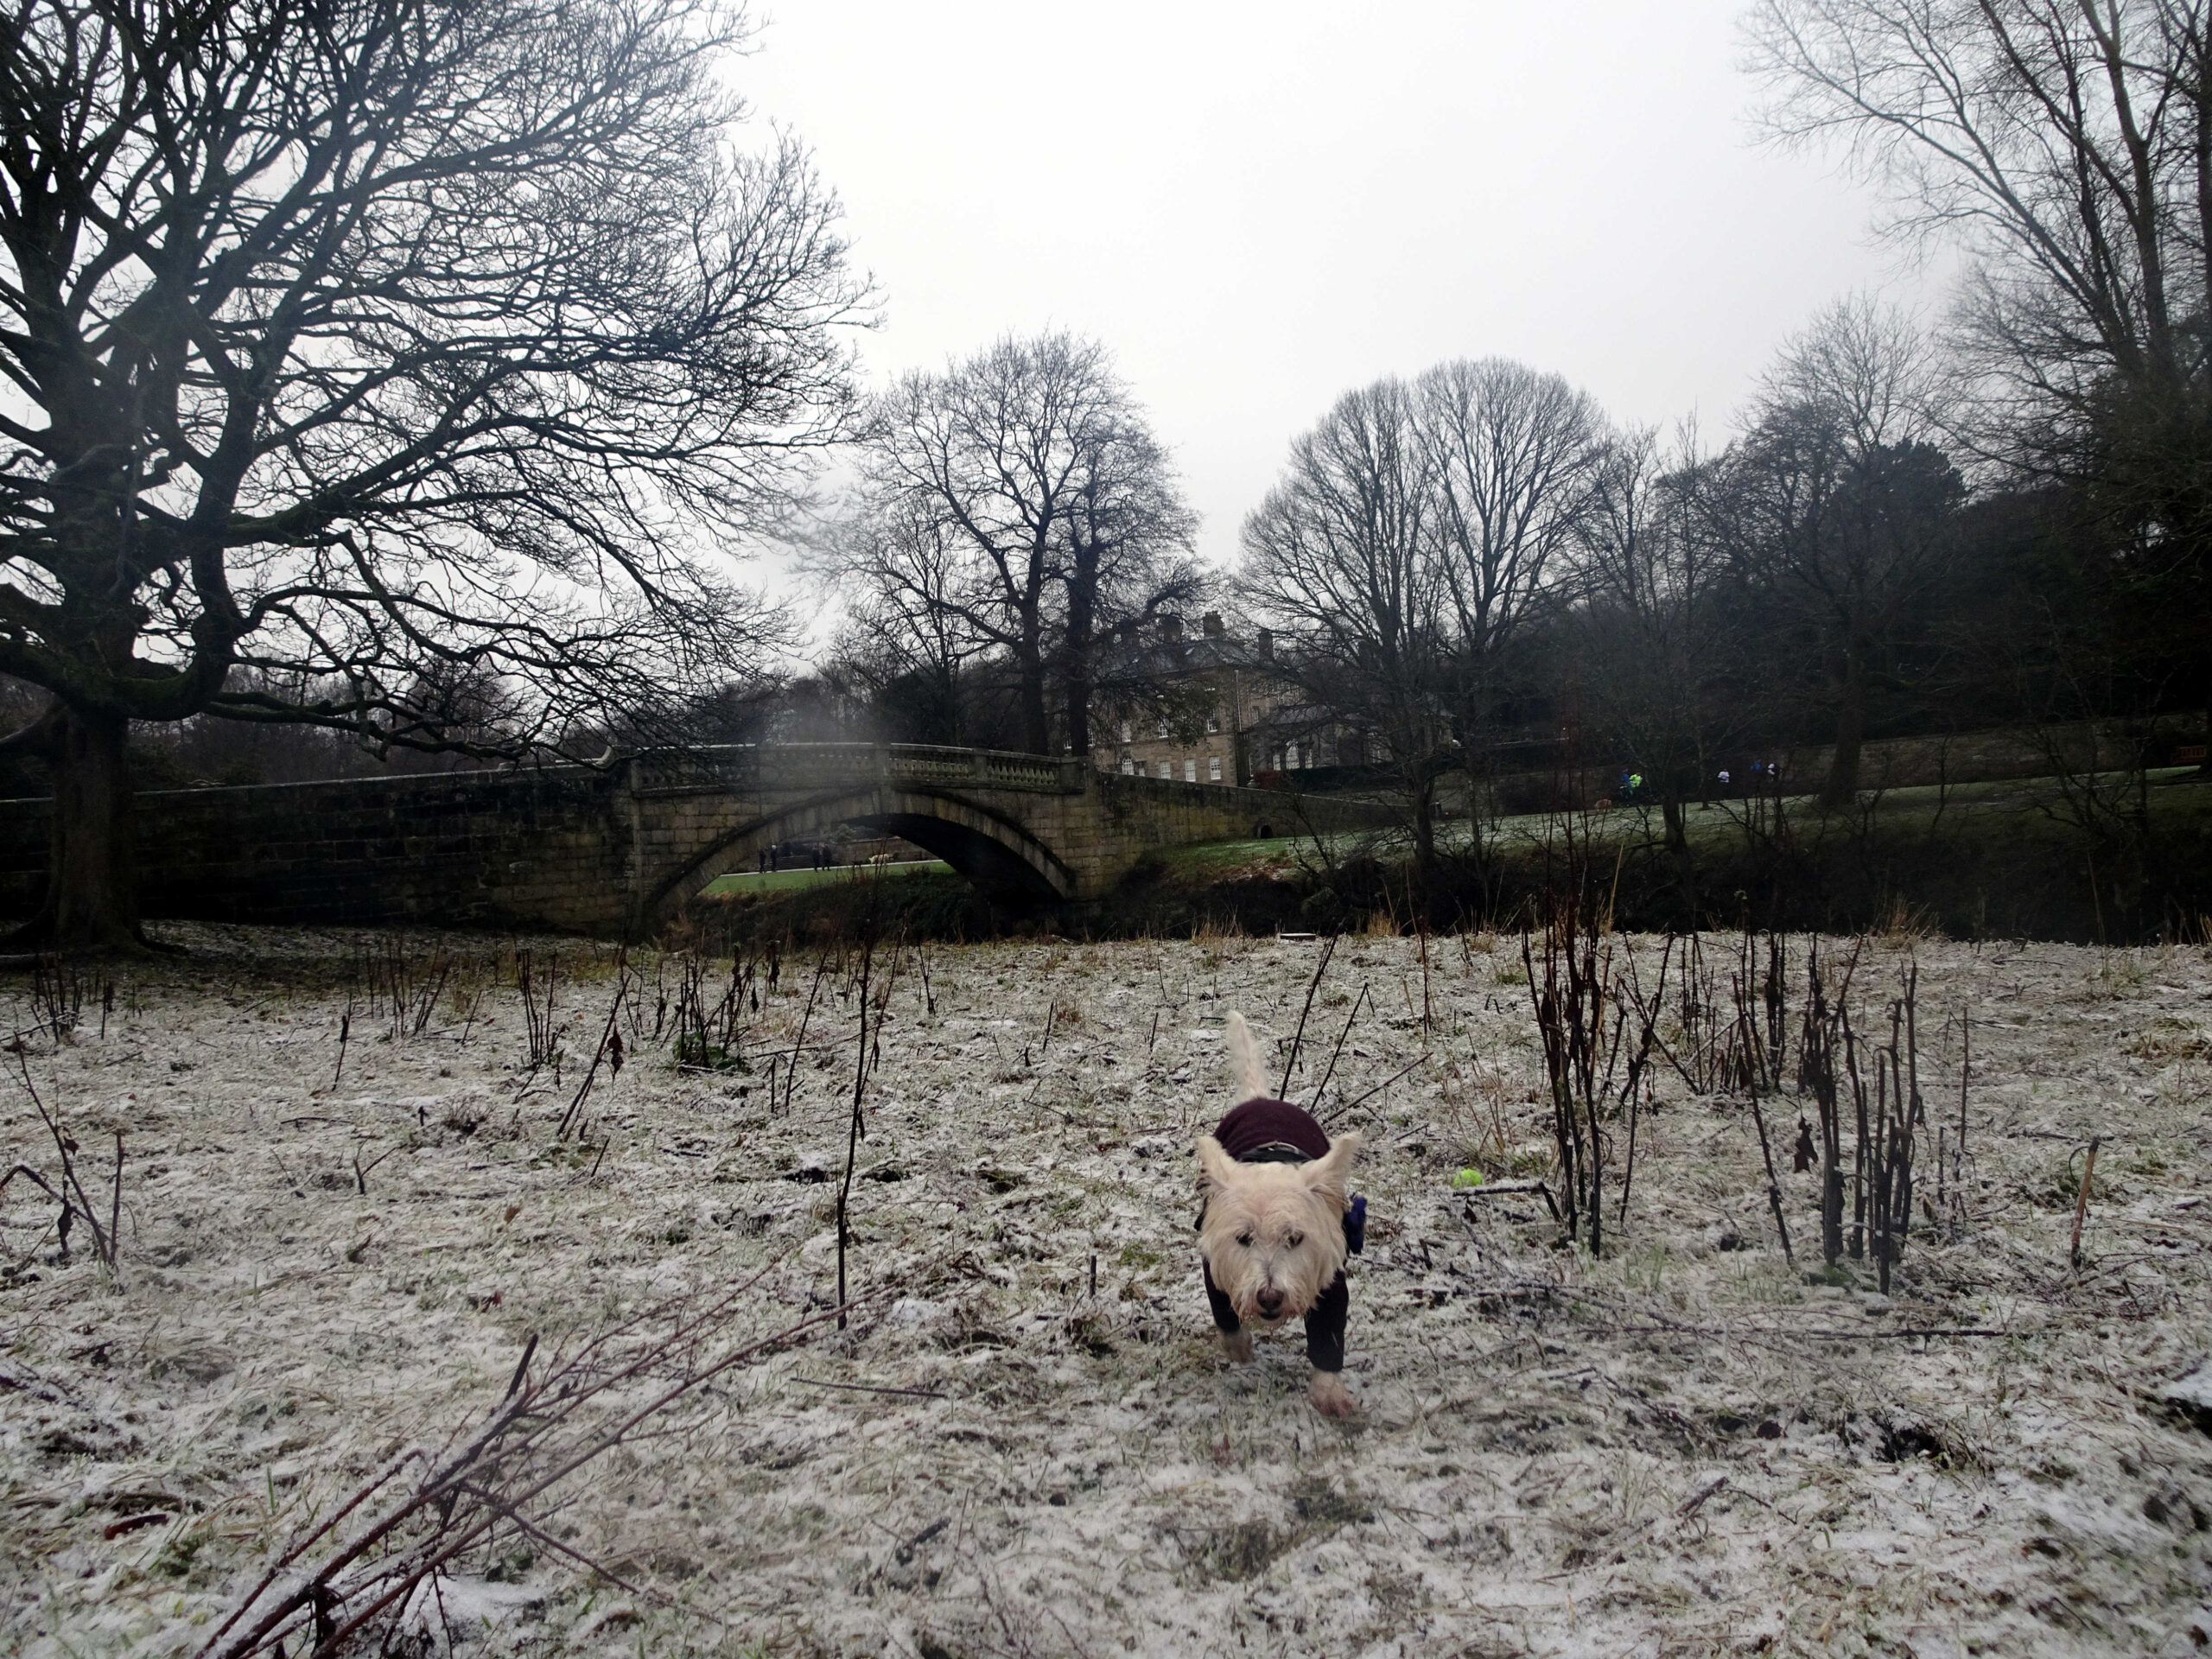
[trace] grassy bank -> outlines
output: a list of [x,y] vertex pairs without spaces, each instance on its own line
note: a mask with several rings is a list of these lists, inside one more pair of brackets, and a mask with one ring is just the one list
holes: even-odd
[[938,860],[918,860],[877,867],[864,865],[839,866],[826,869],[800,868],[766,872],[735,871],[715,879],[704,891],[709,896],[719,898],[763,893],[795,891],[925,874],[950,874],[950,867]]

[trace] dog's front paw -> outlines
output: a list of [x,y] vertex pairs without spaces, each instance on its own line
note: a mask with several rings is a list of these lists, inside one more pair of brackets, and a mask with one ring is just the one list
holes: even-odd
[[1317,1371],[1313,1376],[1310,1391],[1311,1402],[1324,1414],[1337,1418],[1348,1418],[1358,1413],[1357,1402],[1345,1388],[1338,1374]]
[[1249,1332],[1240,1331],[1233,1333],[1222,1333],[1221,1340],[1224,1359],[1233,1363],[1248,1363],[1252,1359],[1254,1351],[1253,1338]]

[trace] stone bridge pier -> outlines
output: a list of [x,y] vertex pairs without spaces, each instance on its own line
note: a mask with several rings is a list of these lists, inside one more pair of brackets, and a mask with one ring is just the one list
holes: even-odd
[[[904,838],[937,855],[997,900],[1020,905],[1077,905],[1101,898],[1150,851],[1198,842],[1373,827],[1386,818],[1371,803],[1104,774],[1081,760],[916,746],[833,744],[724,747],[631,757],[603,767],[573,766],[140,793],[134,835],[147,916],[276,924],[407,923],[642,937],[721,873],[753,868],[759,850],[773,842],[812,838],[843,823]],[[24,914],[35,906],[45,878],[50,802],[0,801],[0,903]]]

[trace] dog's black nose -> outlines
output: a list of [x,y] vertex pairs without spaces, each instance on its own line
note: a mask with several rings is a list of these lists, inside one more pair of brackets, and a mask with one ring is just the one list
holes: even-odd
[[1258,1307],[1265,1317],[1272,1319],[1279,1315],[1285,1300],[1281,1293],[1270,1289],[1262,1292],[1256,1298]]

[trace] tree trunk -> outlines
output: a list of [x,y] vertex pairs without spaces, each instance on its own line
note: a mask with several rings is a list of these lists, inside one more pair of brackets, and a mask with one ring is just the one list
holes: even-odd
[[1067,633],[1065,674],[1065,717],[1068,749],[1077,756],[1088,758],[1092,746],[1090,719],[1091,696],[1090,665],[1090,645],[1089,607],[1078,603],[1072,595]]
[[132,792],[125,753],[128,723],[124,718],[62,709],[58,718],[51,755],[54,783],[52,847],[48,888],[40,912],[10,941],[20,947],[64,950],[140,949],[143,945],[131,835]]
[[1088,758],[1090,751],[1091,655],[1099,582],[1100,549],[1086,537],[1077,547],[1073,571],[1066,582],[1067,612],[1065,628],[1065,715],[1067,747],[1074,755]]
[[1854,641],[1846,647],[1837,702],[1834,748],[1831,767],[1820,798],[1822,807],[1835,808],[1853,804],[1858,792],[1866,717],[1866,652],[1861,643]]
[[962,717],[962,692],[956,668],[947,664],[940,665],[938,673],[938,709],[931,724],[936,734],[933,741],[954,747],[961,746],[964,740],[964,722]]
[[1085,661],[1088,648],[1071,643],[1066,708],[1068,751],[1079,757],[1089,757],[1092,746],[1090,719],[1091,692]]
[[1435,851],[1434,796],[1435,775],[1424,767],[1412,791],[1414,868],[1415,880],[1419,890],[1419,903],[1425,912],[1430,899]]
[[1676,854],[1687,854],[1688,850],[1684,804],[1670,786],[1662,797],[1662,817],[1664,827],[1664,845],[1669,851]]
[[1037,754],[1049,753],[1049,721],[1046,696],[1046,675],[1043,657],[1041,617],[1033,604],[1023,613],[1019,674],[1020,715],[1024,750]]
[[1486,811],[1497,804],[1486,792],[1488,769],[1484,762],[1478,759],[1475,745],[1464,742],[1462,769],[1467,783],[1467,811],[1469,831],[1467,856],[1476,870],[1486,906],[1491,897],[1491,850],[1485,835]]

